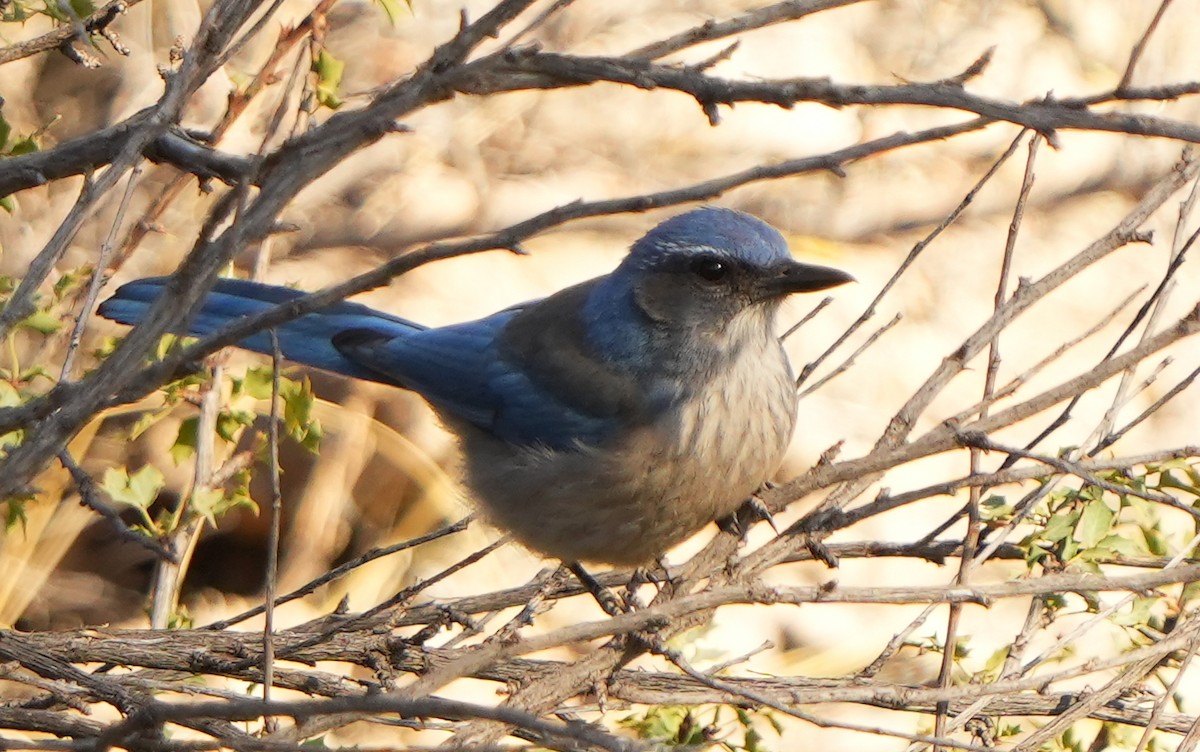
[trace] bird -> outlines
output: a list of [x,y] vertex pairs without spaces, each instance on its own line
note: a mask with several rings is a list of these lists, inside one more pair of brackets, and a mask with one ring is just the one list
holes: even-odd
[[[786,296],[831,288],[854,280],[846,271],[794,260],[783,236],[766,222],[737,210],[707,206],[670,217],[636,241],[616,268],[609,273],[473,321],[432,328],[357,303],[341,301],[277,326],[275,332],[282,357],[311,367],[410,390],[425,399],[460,443],[464,486],[488,520],[532,551],[565,562],[637,567],[650,563],[709,523],[729,516],[761,488],[781,465],[796,423],[797,396],[792,369],[775,329],[776,315]],[[205,336],[235,320],[303,296],[303,291],[246,280],[220,279],[186,326],[188,335]],[[139,323],[165,288],[168,277],[150,277],[123,284],[98,310],[102,316],[128,326]],[[269,355],[276,347],[268,331],[239,340],[238,347]]]

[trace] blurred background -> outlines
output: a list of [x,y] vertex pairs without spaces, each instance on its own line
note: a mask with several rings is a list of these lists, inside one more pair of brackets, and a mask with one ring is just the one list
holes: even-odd
[[[494,230],[566,202],[621,197],[682,186],[758,165],[822,153],[893,133],[966,120],[964,113],[926,107],[722,106],[720,126],[711,127],[694,100],[677,93],[598,85],[584,88],[456,98],[406,119],[410,132],[389,136],[352,157],[303,192],[282,215],[295,229],[240,257],[235,271],[312,290],[346,279],[426,241]],[[827,77],[840,84],[940,80],[958,75],[990,48],[993,60],[967,87],[976,94],[1019,102],[1046,95],[1081,96],[1114,88],[1158,3],[1115,0],[882,0],[858,4],[740,35],[740,46],[712,73],[733,78]],[[398,390],[311,373],[324,438],[318,455],[290,442],[284,446],[281,590],[288,590],[369,549],[425,533],[470,510],[452,480],[455,447],[420,400]],[[860,284],[834,291],[832,304],[787,342],[797,370],[822,352],[862,311],[910,249],[954,208],[1019,132],[1003,123],[969,136],[890,152],[848,166],[845,176],[815,174],[742,186],[715,202],[759,215],[785,233],[797,257],[847,269]],[[990,314],[1004,244],[1025,165],[1023,147],[882,303],[874,322],[903,318],[845,372],[802,401],[793,450],[779,478],[794,477],[840,440],[844,459],[868,451],[898,406]],[[4,537],[0,570],[13,572],[0,596],[4,621],[26,629],[144,623],[152,558],[70,500],[70,482],[49,472],[40,488],[65,500],[30,507],[28,521]],[[145,0],[114,24],[131,55],[99,50],[102,66],[87,70],[57,53],[6,64],[0,79],[4,117],[23,134],[44,127],[46,147],[116,122],[156,100],[175,39],[189,39],[203,7],[192,0]],[[530,240],[528,258],[497,252],[428,265],[360,298],[363,302],[432,325],[468,319],[608,271],[637,237],[676,209],[578,221]],[[1108,230],[1181,153],[1180,143],[1116,134],[1059,132],[1053,149],[1043,144],[1015,255],[1015,275],[1038,278]],[[715,654],[739,654],[768,639],[780,647],[762,670],[833,676],[868,662],[913,613],[886,607],[786,611],[724,608],[696,645]],[[339,95],[354,108],[374,89],[407,74],[458,27],[460,5],[476,18],[490,3],[416,0],[391,23],[376,3],[340,0],[329,14],[324,45],[345,66]],[[1117,302],[1162,276],[1178,205],[1170,203],[1154,221],[1155,243],[1126,247],[1077,278],[1014,324],[1002,340],[1001,384],[1095,323]],[[532,35],[547,50],[615,56],[702,23],[766,4],[739,0],[646,0],[636,3],[578,0]],[[197,624],[234,613],[262,599],[266,516],[236,509],[202,534],[182,597]],[[477,524],[465,534],[374,563],[282,611],[285,625],[326,613],[345,596],[354,610],[365,609],[496,537]],[[193,472],[167,452],[193,407],[181,405],[132,443],[127,429],[157,402],[120,408],[73,446],[88,471],[153,464],[167,475],[162,505],[176,501]],[[191,181],[112,274],[110,285],[175,270],[217,194],[198,191]],[[76,178],[21,192],[13,214],[0,214],[0,273],[18,278],[70,208],[82,184]],[[1200,62],[1194,27],[1200,0],[1176,0],[1136,66],[1135,86],[1196,80]],[[287,1],[277,20],[213,78],[189,107],[186,124],[207,130],[221,118],[229,92],[255,76],[275,42],[275,31],[306,16],[313,4]],[[833,540],[915,540],[963,504],[961,497],[935,499],[869,520]],[[1187,394],[1119,442],[1120,454],[1196,442],[1200,404]],[[492,555],[498,563],[441,584],[447,594],[521,584],[548,563],[509,545]],[[842,584],[947,582],[954,572],[927,563],[850,560],[834,575]],[[219,149],[237,154],[257,151],[280,94],[269,88],[220,140]],[[1125,316],[1032,380],[1029,395],[1096,363],[1129,318]],[[61,265],[62,275],[93,262],[118,210],[115,194],[89,221]],[[964,456],[916,462],[882,482],[896,493],[965,472]],[[127,232],[177,175],[172,167],[146,164],[121,230]],[[1112,397],[1099,390],[1084,401],[1044,450],[1082,442]],[[924,416],[928,428],[979,397],[982,367],[961,376]],[[1024,603],[967,611],[965,631],[983,637],[1024,614]],[[1196,364],[1180,361],[1124,409],[1134,416]],[[1194,124],[1198,102],[1186,100],[1122,106]],[[914,651],[901,670],[911,682],[936,677],[937,658]],[[792,582],[821,582],[832,575],[820,564],[771,570]],[[53,363],[62,343],[29,337],[21,357]],[[0,25],[4,45],[46,30],[33,22]],[[726,48],[725,39],[667,59],[694,64]],[[782,316],[787,327],[819,301],[797,297]],[[123,329],[96,319],[88,328],[93,346]],[[264,361],[240,352],[221,357],[231,373]],[[1044,419],[1012,430],[1014,444],[1046,425]],[[1194,291],[1200,276],[1190,262],[1179,283]],[[1023,570],[1015,563],[984,575],[1003,579]],[[783,525],[812,505],[806,499],[784,515]],[[265,502],[265,473],[251,488]],[[680,562],[699,540],[669,557]],[[1182,314],[1187,295],[1168,308]]]

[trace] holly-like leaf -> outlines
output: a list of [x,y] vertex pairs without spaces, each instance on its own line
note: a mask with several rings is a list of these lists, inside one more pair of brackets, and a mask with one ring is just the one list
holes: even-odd
[[221,488],[198,488],[193,493],[190,500],[190,505],[195,512],[207,519],[210,523],[215,525],[217,518],[225,509],[225,494]]
[[1081,548],[1092,548],[1107,536],[1112,528],[1115,514],[1102,499],[1098,498],[1088,501],[1085,505],[1080,515],[1075,531],[1075,536]]
[[180,464],[194,455],[198,444],[198,428],[199,422],[198,417],[194,416],[182,420],[176,438],[170,449],[170,453],[176,464]]
[[1115,613],[1111,618],[1114,623],[1121,626],[1141,626],[1147,624],[1151,616],[1151,611],[1154,605],[1158,602],[1158,598],[1139,597],[1134,599],[1128,608],[1124,608]]
[[21,326],[31,329],[45,335],[53,334],[62,328],[62,323],[59,318],[53,315],[47,310],[37,311],[21,321]]
[[[376,0],[376,2],[384,11],[388,18],[390,24],[394,26],[397,24],[400,16],[400,3],[396,0]],[[412,6],[411,0],[405,0],[405,4],[411,14]]]
[[146,465],[131,475],[125,468],[110,467],[105,472],[101,487],[115,502],[126,504],[140,510],[147,510],[157,497],[164,485],[164,478],[161,472],[152,465]]
[[289,381],[281,386],[281,396],[284,402],[283,418],[285,427],[289,435],[306,448],[315,453],[319,446],[320,439],[323,434],[320,423],[311,414],[315,401],[310,382],[306,379],[294,381]]
[[273,372],[271,367],[252,367],[247,370],[243,378],[235,379],[234,389],[236,394],[245,394],[256,399],[269,399],[272,393]]
[[1074,512],[1065,514],[1057,514],[1049,519],[1038,537],[1044,541],[1057,542],[1069,538],[1073,531],[1079,518],[1079,513]]
[[312,71],[317,74],[316,96],[318,103],[332,110],[338,109],[343,103],[337,93],[341,83],[345,65],[343,61],[337,59],[326,50],[322,50],[312,65]]

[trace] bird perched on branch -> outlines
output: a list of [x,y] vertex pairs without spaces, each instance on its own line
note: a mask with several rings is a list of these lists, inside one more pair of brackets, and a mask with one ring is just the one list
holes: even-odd
[[[466,484],[487,517],[532,550],[566,561],[637,565],[650,562],[709,522],[732,514],[781,464],[795,422],[796,396],[792,371],[774,329],[776,310],[788,294],[821,290],[853,280],[841,270],[794,262],[780,233],[747,213],[703,207],[664,221],[639,240],[614,272],[474,321],[434,329],[354,303],[337,303],[279,326],[276,331],[282,356],[305,365],[411,390],[424,397],[461,441]],[[301,295],[300,291],[247,281],[220,279],[187,327],[197,337]],[[164,288],[167,278],[147,278],[124,285],[98,309],[103,316],[125,324],[139,323]],[[271,354],[272,337],[265,332],[241,340],[241,348]]]

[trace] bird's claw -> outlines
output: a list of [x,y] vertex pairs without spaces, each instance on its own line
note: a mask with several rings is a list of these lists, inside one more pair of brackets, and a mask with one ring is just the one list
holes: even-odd
[[593,597],[604,612],[610,616],[617,616],[630,610],[629,605],[621,600],[608,588],[602,584],[594,577],[578,562],[571,562],[566,564],[567,568]]

